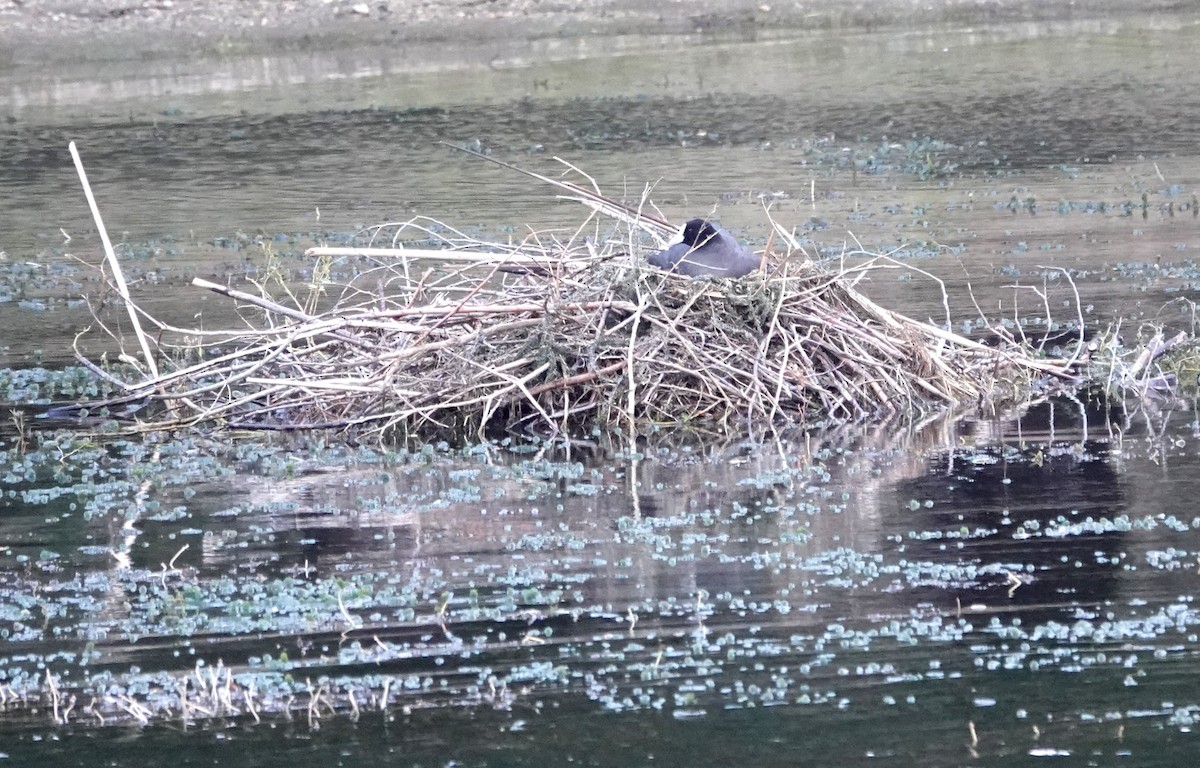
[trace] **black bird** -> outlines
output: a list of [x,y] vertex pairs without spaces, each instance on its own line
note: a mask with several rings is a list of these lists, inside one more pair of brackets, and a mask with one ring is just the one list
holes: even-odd
[[681,242],[649,256],[647,261],[656,267],[691,277],[743,277],[760,266],[760,258],[743,246],[728,232],[703,219],[688,220],[685,225]]

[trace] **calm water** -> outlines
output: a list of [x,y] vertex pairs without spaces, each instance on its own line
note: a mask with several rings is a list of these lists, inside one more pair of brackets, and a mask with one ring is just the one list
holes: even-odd
[[[4,427],[0,487],[0,751],[19,764],[301,764],[846,764],[1027,765],[1034,756],[1075,764],[1181,765],[1194,753],[1200,616],[1193,601],[1199,550],[1197,419],[1191,403],[1118,404],[1086,399],[1037,404],[1016,414],[787,436],[775,444],[609,446],[391,455],[355,448],[190,437],[97,443]],[[762,39],[576,41],[455,56],[347,49],[334,57],[228,60],[147,71],[1,73],[0,156],[0,366],[60,365],[71,360],[70,340],[91,315],[75,299],[98,285],[77,260],[97,261],[98,246],[65,146],[78,141],[110,231],[122,242],[143,305],[175,322],[218,322],[229,311],[186,288],[191,276],[237,277],[255,269],[266,241],[301,275],[304,247],[419,213],[492,237],[578,224],[582,212],[529,180],[451,151],[436,143],[477,141],[498,156],[550,174],[557,154],[589,172],[610,194],[636,200],[644,187],[673,221],[716,209],[724,223],[760,245],[768,234],[764,205],[822,259],[861,249],[896,254],[896,277],[865,286],[889,307],[941,318],[942,294],[918,269],[944,281],[956,325],[984,312],[1084,319],[1090,328],[1155,319],[1188,328],[1197,279],[1200,100],[1191,81],[1200,28],[1188,16],[1071,24]],[[262,716],[205,717],[204,680],[228,670],[227,691],[255,690]],[[57,726],[46,672],[75,703]],[[130,701],[158,713],[141,728]],[[180,686],[194,707],[180,713]]]

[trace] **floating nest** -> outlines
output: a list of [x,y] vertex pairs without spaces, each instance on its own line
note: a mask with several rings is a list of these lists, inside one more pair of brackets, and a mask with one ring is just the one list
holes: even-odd
[[[360,248],[311,248],[314,280],[301,291],[281,279],[257,282],[253,293],[197,279],[192,283],[238,302],[248,328],[225,331],[175,327],[153,317],[132,300],[75,147],[69,147],[105,248],[110,283],[122,300],[142,355],[120,355],[140,371],[140,381],[120,380],[80,355],[83,361],[126,393],[108,404],[155,401],[141,425],[155,430],[199,423],[258,430],[336,429],[415,437],[485,435],[494,430],[578,434],[582,429],[634,435],[673,425],[715,432],[899,414],[916,415],[962,402],[1026,398],[1037,380],[1074,382],[1074,360],[1040,360],[1036,350],[1011,338],[994,347],[950,332],[949,308],[944,327],[914,320],[879,306],[853,288],[858,279],[891,265],[881,256],[838,271],[814,264],[785,229],[774,223],[761,270],[739,279],[691,279],[649,267],[645,258],[675,232],[662,218],[646,213],[647,194],[636,209],[604,197],[588,176],[590,188],[500,164],[557,187],[592,211],[576,230],[565,236],[532,232],[520,242],[487,244],[424,217],[372,229]],[[336,259],[357,261],[356,277],[341,286],[329,277]],[[123,349],[125,335],[109,331]]]
[[172,327],[140,313],[151,329],[138,333],[141,346],[168,371],[147,371],[143,382],[119,382],[128,399],[149,398],[167,407],[148,411],[151,428],[203,423],[258,430],[338,429],[417,437],[490,434],[495,430],[582,434],[595,429],[634,434],[676,425],[712,432],[893,414],[922,414],[957,403],[1021,396],[1038,380],[1071,380],[1073,360],[1044,360],[1022,344],[988,345],[880,307],[853,287],[856,280],[891,265],[876,259],[836,271],[811,262],[780,227],[772,237],[783,253],[767,256],[760,271],[741,279],[694,279],[668,274],[645,264],[645,255],[672,232],[663,221],[625,214],[613,220],[596,211],[570,236],[534,234],[516,243],[484,243],[425,218],[374,229],[362,247],[312,249],[318,276],[338,260],[358,259],[359,273],[348,285],[315,279],[302,293],[282,282],[256,283],[253,293],[198,280],[194,284],[237,301],[250,330],[212,332]]

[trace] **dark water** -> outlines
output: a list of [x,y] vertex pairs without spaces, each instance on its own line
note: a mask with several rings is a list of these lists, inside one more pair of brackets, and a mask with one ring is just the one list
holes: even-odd
[[[1184,765],[1195,749],[1200,519],[1195,510],[1197,417],[1191,404],[1100,401],[1039,403],[1016,414],[787,436],[775,444],[607,446],[406,455],[241,438],[96,441],[5,425],[0,483],[0,751],[18,764],[214,764],[598,765],[845,764],[1023,765],[1040,756],[1068,764]],[[976,316],[968,289],[986,313],[1082,317],[1089,328],[1154,319],[1189,328],[1197,275],[1200,105],[1191,77],[1199,27],[1185,15],[1105,22],[753,40],[628,41],[530,61],[504,50],[483,66],[422,68],[376,50],[271,67],[219,61],[210,80],[192,70],[27,77],[0,110],[0,251],[0,366],[70,361],[69,340],[91,315],[73,300],[99,283],[75,258],[98,262],[98,245],[65,148],[75,139],[144,305],[172,320],[215,323],[229,312],[187,289],[190,276],[238,277],[259,268],[264,242],[301,275],[305,246],[420,213],[493,237],[579,223],[581,212],[536,183],[437,144],[472,141],[545,174],[567,157],[614,195],[637,200],[645,183],[673,221],[710,210],[752,242],[766,240],[765,202],[812,253],[831,260],[859,247],[897,256],[896,278],[865,286],[889,307],[941,318],[943,280],[956,325]],[[232,692],[256,691],[261,724],[242,698],[223,711],[202,689],[212,669]],[[57,724],[46,672],[73,702]],[[140,727],[132,701],[154,715]]]

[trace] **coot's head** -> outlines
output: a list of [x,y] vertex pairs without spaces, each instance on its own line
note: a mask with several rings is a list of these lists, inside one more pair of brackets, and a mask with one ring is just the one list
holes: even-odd
[[683,230],[682,241],[693,248],[702,246],[707,242],[718,236],[718,231],[712,223],[704,219],[697,218],[687,221]]

